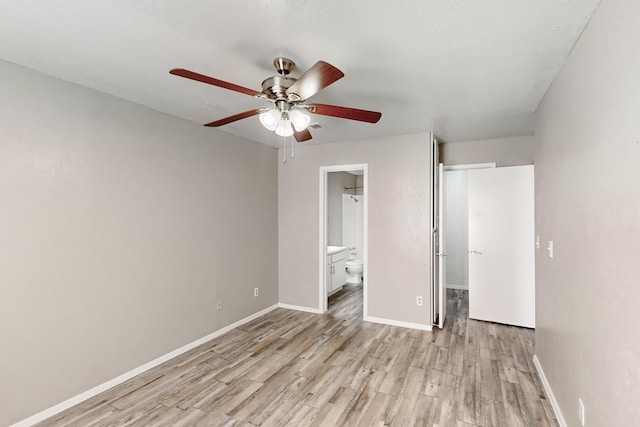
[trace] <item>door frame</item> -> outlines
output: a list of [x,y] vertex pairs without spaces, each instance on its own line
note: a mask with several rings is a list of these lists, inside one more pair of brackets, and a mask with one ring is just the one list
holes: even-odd
[[430,297],[429,324],[438,326],[437,320],[440,295],[437,269],[439,266],[435,258],[436,242],[435,238],[436,226],[438,189],[437,182],[437,171],[440,160],[439,148],[437,140],[432,130],[429,134],[429,173],[430,185],[429,208],[429,243]]
[[495,161],[491,163],[466,164],[454,165],[444,165],[444,171],[465,170],[477,169],[492,168],[497,168]]
[[363,274],[366,279],[363,283],[363,320],[367,318],[368,308],[368,288],[367,284],[369,280],[368,267],[368,207],[369,199],[368,194],[369,190],[368,177],[368,163],[354,164],[323,166],[319,168],[319,240],[318,252],[319,256],[318,260],[319,274],[318,292],[319,302],[318,306],[320,313],[326,313],[328,305],[328,299],[326,287],[326,265],[328,232],[327,228],[327,217],[328,213],[327,196],[328,173],[333,172],[342,172],[363,171],[363,194],[364,198],[363,213],[363,258],[364,265]]

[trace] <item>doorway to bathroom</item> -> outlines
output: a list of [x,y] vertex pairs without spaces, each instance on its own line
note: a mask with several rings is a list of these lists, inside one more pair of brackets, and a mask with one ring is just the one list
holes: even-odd
[[362,309],[362,317],[366,319],[367,307],[367,287],[368,273],[367,250],[368,186],[368,164],[352,164],[321,167],[319,171],[319,279],[318,284],[319,306],[322,313],[327,311],[330,299],[340,298],[341,293],[359,296],[357,303]]

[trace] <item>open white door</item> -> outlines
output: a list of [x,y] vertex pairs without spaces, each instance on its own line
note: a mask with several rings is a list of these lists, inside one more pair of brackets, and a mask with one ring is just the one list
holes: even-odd
[[432,228],[431,237],[431,257],[430,261],[431,271],[431,320],[432,324],[442,328],[444,325],[446,305],[446,295],[444,253],[442,248],[444,248],[444,240],[442,223],[443,219],[443,186],[444,166],[439,163],[439,147],[435,136],[431,132],[430,137],[431,148],[430,154],[431,190],[430,223]]
[[469,317],[475,319],[533,328],[535,324],[534,211],[534,172],[533,165],[525,166],[470,170],[468,174],[469,244]]
[[439,299],[439,310],[438,327],[443,328],[445,319],[447,298],[446,291],[446,252],[444,234],[445,236],[444,219],[444,165],[440,162],[438,169],[438,246],[436,254],[438,262],[438,269],[439,275],[438,279]]

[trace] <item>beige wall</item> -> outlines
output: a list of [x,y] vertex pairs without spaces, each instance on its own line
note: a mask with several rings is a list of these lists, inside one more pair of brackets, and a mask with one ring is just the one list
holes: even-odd
[[601,3],[592,20],[541,104],[536,125],[536,227],[545,248],[548,240],[554,240],[555,256],[550,260],[544,249],[537,251],[536,267],[536,353],[569,426],[578,426],[577,409],[579,396],[585,400],[587,426],[636,426],[640,417],[640,310],[640,142],[640,57],[638,53],[640,2],[625,0],[608,0]]
[[442,162],[446,165],[452,165],[486,163],[497,163],[497,167],[533,164],[535,138],[532,136],[522,136],[496,139],[454,143],[441,144],[441,156]]
[[[406,136],[340,144],[300,145],[295,160],[279,166],[279,280],[280,302],[317,309],[319,305],[319,167],[324,166],[369,163],[368,189],[368,246],[369,274],[366,279],[369,293],[368,307],[370,316],[412,323],[429,324],[429,179],[429,139],[426,133]],[[425,304],[417,308],[415,301],[418,295],[424,296]]]
[[[0,62],[0,343],[0,426],[21,420],[277,302],[277,183],[276,150],[45,76],[5,62]],[[216,313],[216,299],[224,299],[224,310]],[[252,287],[261,286],[260,297],[252,297]]]

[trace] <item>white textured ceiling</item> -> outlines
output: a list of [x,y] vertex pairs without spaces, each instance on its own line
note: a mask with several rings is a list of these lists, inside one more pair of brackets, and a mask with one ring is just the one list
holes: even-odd
[[[0,0],[0,58],[201,124],[266,104],[249,96],[170,75],[171,68],[185,68],[260,91],[262,79],[276,74],[271,64],[275,56],[287,56],[297,63],[296,77],[319,60],[325,60],[342,70],[346,76],[310,99],[310,101],[380,111],[384,115],[377,125],[314,115],[312,121],[321,123],[322,129],[312,129],[314,143],[345,141],[422,132],[434,129],[446,142],[533,134],[533,113],[600,0],[317,0],[203,0],[171,1],[165,0],[59,1]],[[260,126],[256,116],[221,127],[222,131],[274,146],[280,139]]]

